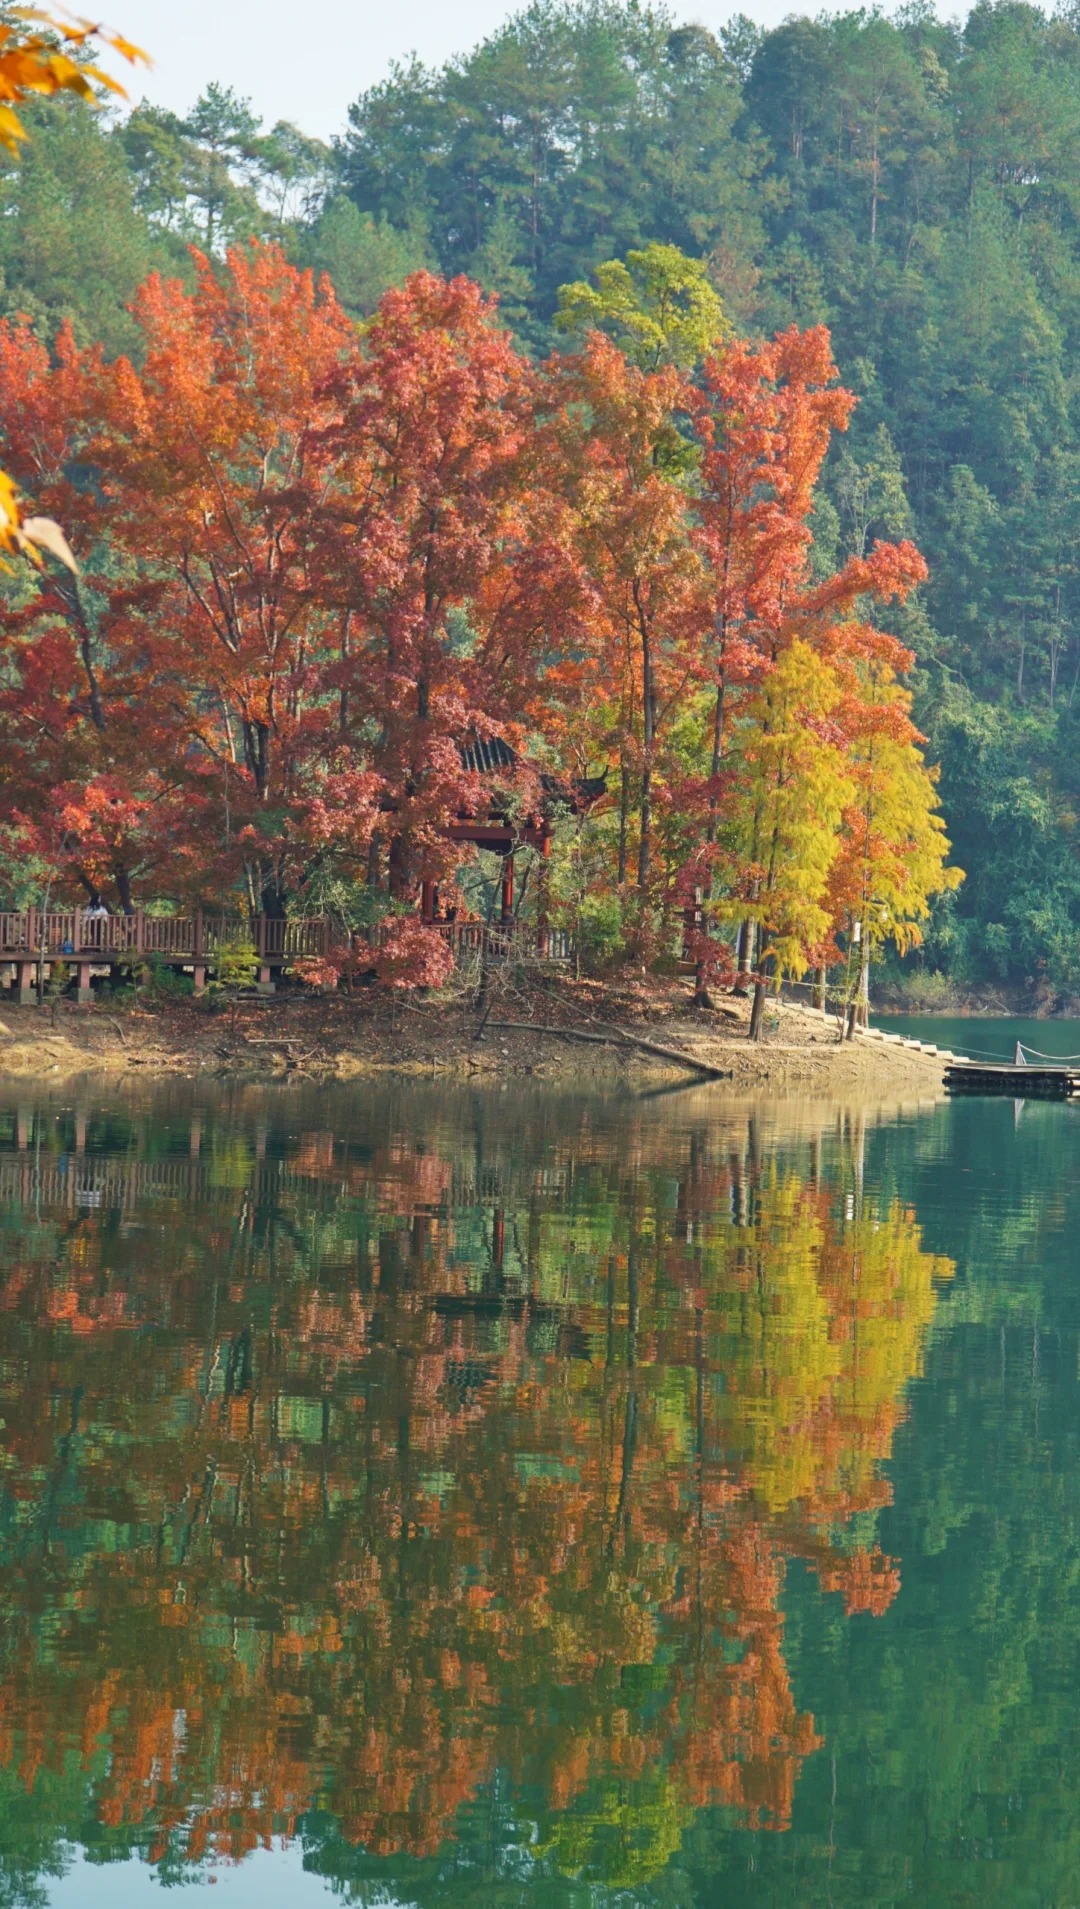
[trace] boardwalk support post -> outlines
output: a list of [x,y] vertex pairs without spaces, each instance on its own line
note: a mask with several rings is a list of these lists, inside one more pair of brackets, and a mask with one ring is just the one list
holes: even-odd
[[94,999],[91,981],[91,963],[87,960],[79,960],[77,966],[77,1002],[81,1005],[90,1005]]
[[260,993],[271,994],[275,991],[271,967],[266,957],[268,950],[268,922],[265,914],[261,913],[256,917],[256,950],[259,962],[257,977],[257,988]]
[[205,952],[205,935],[204,912],[201,904],[196,910],[193,933],[193,953],[194,957],[193,976],[193,990],[195,997],[205,993],[206,985],[207,965],[202,958]]

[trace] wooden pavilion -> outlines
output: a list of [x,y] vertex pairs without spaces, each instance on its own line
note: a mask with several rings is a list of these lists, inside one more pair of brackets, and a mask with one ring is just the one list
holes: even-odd
[[[499,925],[507,926],[515,919],[515,852],[524,845],[534,847],[546,861],[550,851],[553,832],[552,812],[558,801],[578,814],[589,808],[606,793],[607,771],[602,776],[566,780],[541,772],[541,806],[535,817],[514,820],[496,791],[483,815],[459,814],[448,826],[450,840],[484,848],[500,856],[503,862],[499,915]],[[475,738],[458,747],[463,768],[489,781],[513,772],[520,765],[516,750],[501,737]],[[425,923],[437,923],[441,917],[437,884],[426,882],[422,884],[421,917]]]

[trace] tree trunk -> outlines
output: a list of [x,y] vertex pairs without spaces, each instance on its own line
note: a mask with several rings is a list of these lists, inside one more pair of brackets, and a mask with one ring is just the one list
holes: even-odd
[[868,1028],[869,1018],[869,989],[870,943],[869,938],[864,931],[861,948],[859,980],[856,1003],[856,1026],[863,1029]]
[[754,1042],[761,1041],[763,1030],[764,1010],[767,982],[760,974],[755,981],[749,1031],[749,1039]]
[[656,722],[656,699],[650,631],[648,621],[638,600],[638,620],[641,639],[642,680],[643,753],[640,804],[640,833],[638,867],[638,886],[643,927],[650,868],[652,807],[651,798],[652,773]]
[[388,864],[388,886],[390,896],[394,899],[403,899],[407,886],[404,844],[400,834],[395,834],[390,841]]
[[651,833],[651,768],[648,758],[643,765],[640,804],[640,832],[637,883],[643,917],[646,904],[650,865]]
[[271,873],[264,876],[261,888],[261,906],[264,916],[270,919],[283,920],[286,915],[286,895],[275,873]]
[[749,1039],[756,1042],[761,1040],[763,1033],[765,1002],[768,985],[767,965],[769,958],[764,930],[761,939],[760,957],[755,981],[749,1031]]
[[628,832],[630,797],[627,759],[625,748],[621,751],[620,764],[620,805],[618,851],[617,884],[620,890],[624,887],[627,873],[628,851]]
[[[723,754],[725,703],[725,679],[722,669],[718,678],[716,698],[714,705],[711,774],[714,781],[719,775]],[[693,1004],[710,1008],[712,1004],[708,992],[705,962],[699,958],[695,972]],[[708,910],[713,894],[713,872],[710,860],[703,895],[699,928],[704,935],[709,917]],[[718,801],[715,792],[710,796],[707,841],[710,847],[715,844],[718,830]]]
[[738,933],[736,954],[737,984],[741,992],[745,992],[745,988],[742,984],[742,978],[749,976],[754,957],[755,925],[753,919],[744,919],[740,924]]

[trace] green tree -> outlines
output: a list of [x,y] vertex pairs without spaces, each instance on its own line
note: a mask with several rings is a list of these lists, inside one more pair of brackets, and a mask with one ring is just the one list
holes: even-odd
[[426,247],[422,237],[360,212],[351,200],[337,195],[326,204],[315,224],[301,236],[302,262],[329,275],[340,303],[353,317],[366,318],[373,313],[383,293],[429,263]]
[[0,173],[0,267],[3,309],[8,316],[24,312],[49,339],[64,319],[70,319],[82,344],[101,342],[109,356],[134,347],[138,333],[126,309],[157,255],[154,237],[137,207],[121,141],[83,101],[66,99],[28,106],[23,116],[30,136],[15,158],[5,156]]

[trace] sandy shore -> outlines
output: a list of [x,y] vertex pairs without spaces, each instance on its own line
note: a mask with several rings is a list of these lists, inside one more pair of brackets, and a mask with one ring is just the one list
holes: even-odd
[[346,1080],[384,1073],[460,1079],[488,1075],[558,1081],[693,1080],[691,1067],[630,1043],[650,1043],[716,1072],[713,1085],[740,1095],[764,1086],[770,1093],[838,1097],[884,1094],[931,1096],[941,1092],[943,1062],[935,1056],[862,1037],[842,1043],[834,1023],[778,1002],[769,1002],[765,1040],[756,1045],[747,1041],[748,1001],[722,995],[712,1011],[690,1008],[684,983],[616,987],[565,981],[556,990],[495,999],[482,1033],[475,1002],[449,995],[392,1001],[373,992],[337,999],[286,994],[213,1007],[185,1000],[123,1007],[104,1002],[82,1009],[63,1001],[36,1008],[0,1006],[0,1079],[52,1083],[87,1076]]

